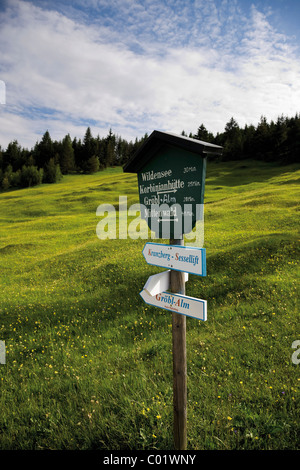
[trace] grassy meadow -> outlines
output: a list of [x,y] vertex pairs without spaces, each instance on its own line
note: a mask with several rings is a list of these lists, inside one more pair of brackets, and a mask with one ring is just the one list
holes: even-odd
[[[171,312],[146,305],[138,295],[149,276],[163,269],[147,265],[141,253],[146,240],[99,240],[96,234],[98,204],[109,203],[118,207],[119,195],[128,195],[128,205],[138,202],[137,175],[124,174],[121,168],[113,168],[91,175],[67,175],[60,183],[0,193],[0,339],[6,342],[6,364],[0,364],[0,449],[48,449],[173,450],[172,354]],[[208,162],[205,192],[205,244],[207,259],[207,277],[190,276],[185,294],[208,300],[208,321],[203,322],[187,317],[188,416],[187,433],[189,450],[232,449],[299,449],[299,401],[300,365],[292,362],[292,342],[300,340],[299,317],[299,165],[282,166],[248,160],[241,162]]]

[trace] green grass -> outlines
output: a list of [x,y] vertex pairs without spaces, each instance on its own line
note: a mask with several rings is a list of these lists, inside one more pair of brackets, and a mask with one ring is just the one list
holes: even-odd
[[[0,339],[6,343],[6,364],[0,366],[0,449],[173,449],[172,354],[171,313],[144,304],[139,294],[148,277],[162,270],[146,264],[141,252],[146,240],[99,240],[96,235],[96,208],[105,201],[118,207],[119,195],[128,195],[128,205],[138,201],[137,176],[122,173],[120,167],[91,175],[65,176],[60,183],[13,191],[0,194],[0,249],[1,271]],[[240,163],[208,163],[205,194],[205,245],[207,252],[207,275],[204,279],[190,274],[186,294],[208,300],[208,319],[205,323],[187,317],[188,403],[188,449],[299,449],[299,396],[300,366],[291,362],[293,341],[300,339],[298,297],[299,252],[298,237],[299,165],[281,167],[271,164],[247,161]]]

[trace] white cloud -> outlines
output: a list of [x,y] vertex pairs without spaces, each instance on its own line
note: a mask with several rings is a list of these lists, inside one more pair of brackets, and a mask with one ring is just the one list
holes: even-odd
[[[0,142],[3,147],[16,137],[20,144],[29,147],[48,129],[53,138],[61,138],[67,133],[81,138],[90,120],[95,133],[107,134],[109,127],[124,138],[133,139],[157,128],[172,132],[193,131],[203,122],[211,132],[221,131],[232,115],[241,124],[257,123],[262,113],[272,120],[282,113],[294,115],[296,103],[300,103],[300,95],[297,85],[300,79],[299,59],[285,36],[273,30],[265,15],[253,8],[249,17],[242,16],[237,4],[222,2],[222,8],[217,9],[213,0],[194,4],[194,11],[171,8],[160,2],[145,2],[143,7],[137,2],[116,0],[109,5],[120,8],[119,17],[127,15],[127,22],[120,23],[120,18],[111,18],[108,25],[98,19],[80,24],[78,17],[71,19],[56,11],[43,9],[28,2],[11,0],[9,7],[2,15],[0,34],[0,41],[2,45],[0,78],[5,81],[7,90],[6,105],[0,107]],[[95,9],[101,6],[100,0],[94,0]],[[226,17],[225,11],[231,14]]]

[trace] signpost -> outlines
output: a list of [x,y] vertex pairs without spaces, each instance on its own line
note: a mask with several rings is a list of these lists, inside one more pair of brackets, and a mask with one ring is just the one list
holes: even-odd
[[201,220],[204,197],[204,187],[207,155],[221,155],[222,147],[194,139],[158,131],[154,131],[124,167],[124,172],[137,172],[141,213],[141,218],[145,219],[157,238],[170,238],[169,245],[154,243],[146,243],[143,254],[147,263],[170,269],[149,278],[140,294],[146,303],[172,312],[173,381],[174,436],[175,449],[185,451],[187,444],[187,382],[186,345],[186,315],[203,321],[207,321],[207,301],[185,296],[185,285],[188,273],[206,276],[206,253],[204,248],[184,247],[184,234],[191,232],[197,221]]
[[203,248],[168,245],[148,242],[145,245],[142,253],[144,256],[147,263],[153,265],[167,268],[171,268],[171,269],[201,276],[206,276],[206,250]]

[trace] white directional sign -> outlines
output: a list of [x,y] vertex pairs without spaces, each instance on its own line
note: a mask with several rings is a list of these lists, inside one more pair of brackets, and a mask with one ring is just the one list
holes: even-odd
[[174,312],[195,318],[200,320],[207,321],[207,301],[179,294],[175,294],[167,292],[164,292],[157,294],[154,296],[149,295],[146,290],[142,290],[140,294],[144,301],[148,304]]
[[[169,289],[170,287],[170,276],[171,270],[168,270],[163,272],[150,276],[147,281],[144,287],[145,291],[152,296],[153,296]],[[188,280],[188,273],[184,273],[184,277],[185,277],[184,281],[187,282]]]
[[206,276],[206,251],[204,248],[190,247],[153,243],[145,243],[143,254],[147,263],[158,266],[202,276]]

